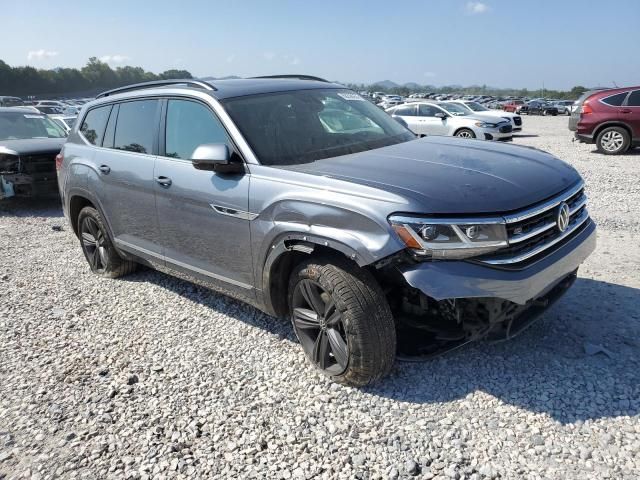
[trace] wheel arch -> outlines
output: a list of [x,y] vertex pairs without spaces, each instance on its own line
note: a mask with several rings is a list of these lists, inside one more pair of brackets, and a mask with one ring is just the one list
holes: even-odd
[[597,141],[597,139],[600,134],[605,128],[614,127],[618,127],[622,128],[626,131],[629,136],[629,139],[632,140],[633,138],[633,132],[630,126],[625,123],[625,122],[617,120],[610,121],[604,122],[596,127],[593,134],[593,139]]

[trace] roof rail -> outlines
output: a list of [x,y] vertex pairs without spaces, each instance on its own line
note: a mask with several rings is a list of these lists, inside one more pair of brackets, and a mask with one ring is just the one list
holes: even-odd
[[178,85],[183,84],[202,88],[206,90],[213,91],[217,90],[214,86],[205,81],[192,79],[174,79],[172,80],[162,80],[152,81],[129,85],[106,91],[98,94],[96,98],[100,98],[124,92],[160,86]]
[[329,83],[329,81],[325,79],[319,77],[307,75],[289,74],[285,74],[281,75],[273,75],[265,76],[249,77],[256,79],[275,79],[279,78],[288,79],[292,79],[309,80],[318,81],[322,82]]

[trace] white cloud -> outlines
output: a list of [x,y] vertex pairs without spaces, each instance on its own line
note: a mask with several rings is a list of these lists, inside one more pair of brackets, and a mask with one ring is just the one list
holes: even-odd
[[113,54],[115,55],[105,55],[100,57],[99,60],[102,62],[112,64],[121,64],[131,59],[130,58],[130,57],[123,55],[117,54]]
[[230,54],[232,55],[228,55],[226,59],[227,63],[233,63],[235,61],[236,55],[234,54]]
[[288,55],[284,55],[283,57],[286,63],[287,63],[290,65],[295,66],[300,64],[300,60],[299,57],[295,56]]
[[436,76],[436,73],[428,71],[423,73],[423,76],[428,78],[432,78]]
[[277,55],[273,52],[264,52],[263,54],[263,58],[266,60],[270,61],[274,59],[276,56]]
[[40,60],[52,58],[57,56],[60,53],[56,51],[49,51],[42,49],[38,50],[28,51],[27,58],[29,61],[34,60]]
[[466,12],[469,14],[481,14],[487,12],[490,8],[485,4],[481,2],[477,1],[469,1],[466,5]]

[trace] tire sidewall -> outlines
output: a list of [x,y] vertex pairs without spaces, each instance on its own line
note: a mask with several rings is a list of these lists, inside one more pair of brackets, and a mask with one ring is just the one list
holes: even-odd
[[[455,135],[456,137],[465,138],[469,138],[473,139],[477,137],[476,136],[472,129],[466,128],[461,128],[463,129],[458,130]],[[468,132],[472,135],[469,137],[462,137],[460,134],[463,132]]]
[[[117,261],[120,257],[112,243],[110,235],[106,228],[99,212],[94,207],[84,207],[78,215],[77,226],[79,239],[81,243],[81,248],[86,259],[93,273],[107,276],[112,272]],[[104,244],[107,254],[107,264],[103,270],[95,270],[90,262],[82,242],[81,229],[82,223],[87,216],[96,222],[104,237]]]

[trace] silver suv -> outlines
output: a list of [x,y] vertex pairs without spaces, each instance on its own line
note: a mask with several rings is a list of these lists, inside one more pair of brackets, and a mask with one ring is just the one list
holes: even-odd
[[352,91],[315,77],[222,80],[212,84],[195,80],[165,81],[126,87],[103,93],[84,107],[56,161],[63,207],[93,273],[111,278],[132,272],[140,263],[186,277],[250,303],[274,317],[291,318],[296,335],[311,363],[335,380],[350,385],[366,385],[388,374],[397,355],[431,355],[481,338],[506,339],[521,331],[572,284],[579,265],[595,247],[595,226],[587,213],[583,182],[575,169],[546,153],[529,148],[451,137],[417,138],[387,114]]

